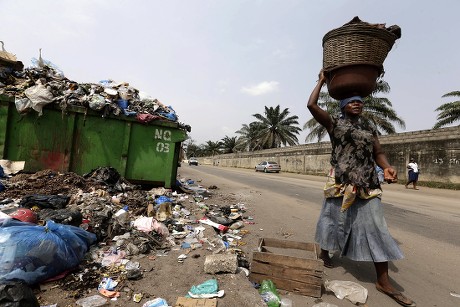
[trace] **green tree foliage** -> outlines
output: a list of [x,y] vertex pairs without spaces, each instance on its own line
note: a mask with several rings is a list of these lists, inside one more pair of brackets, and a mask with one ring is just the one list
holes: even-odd
[[[392,134],[396,133],[395,124],[402,128],[405,128],[405,122],[400,118],[392,107],[392,103],[386,98],[380,97],[376,97],[377,94],[382,93],[386,94],[390,92],[390,87],[387,82],[380,80],[377,84],[376,88],[370,96],[364,98],[362,118],[370,122],[377,130],[379,134]],[[304,124],[303,129],[307,129],[310,131],[305,140],[307,142],[317,139],[319,143],[327,134],[326,128],[322,127],[313,117]],[[333,116],[340,116],[341,110],[340,111],[339,101],[334,99],[326,92],[321,92],[318,101],[318,105]]]
[[261,124],[257,122],[253,122],[249,124],[243,124],[241,129],[235,132],[240,135],[237,140],[236,150],[241,151],[252,151],[261,149],[260,145],[258,145],[258,136],[261,129]]
[[264,115],[260,114],[252,114],[259,122],[259,129],[257,137],[257,144],[261,146],[264,149],[273,148],[277,148],[287,144],[291,146],[299,144],[297,136],[301,130],[298,126],[298,115],[290,116],[289,108],[285,108],[282,112],[279,105],[275,107],[269,107],[265,106],[265,111]]
[[[433,128],[436,129],[450,125],[460,120],[460,100],[456,100],[451,102],[445,103],[438,107],[435,111],[440,112],[437,116],[437,121]],[[442,96],[442,98],[449,97],[456,97],[456,99],[460,98],[460,91],[454,91],[446,94]]]
[[221,141],[221,147],[222,153],[232,153],[236,151],[237,143],[237,138],[236,136],[234,137],[225,136]]
[[186,153],[187,158],[201,156],[202,152],[202,151],[199,145],[197,145],[193,139],[189,138],[185,141],[184,146],[185,144],[184,149]]
[[219,141],[215,142],[211,141],[207,141],[205,145],[203,147],[203,151],[204,155],[209,156],[213,156],[217,154],[220,154],[221,152],[222,143]]

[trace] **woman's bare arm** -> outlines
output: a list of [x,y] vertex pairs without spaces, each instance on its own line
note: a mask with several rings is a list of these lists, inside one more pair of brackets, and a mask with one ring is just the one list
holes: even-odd
[[320,92],[322,87],[326,81],[326,79],[323,72],[321,71],[318,82],[312,92],[307,103],[307,107],[313,116],[321,125],[325,127],[328,132],[330,132],[332,128],[332,120],[330,114],[322,109],[317,104]]
[[386,156],[382,149],[382,148],[377,136],[375,136],[373,149],[374,153],[374,158],[378,166],[379,165],[384,171],[384,180],[389,183],[392,183],[397,182],[397,171],[392,167],[388,161]]

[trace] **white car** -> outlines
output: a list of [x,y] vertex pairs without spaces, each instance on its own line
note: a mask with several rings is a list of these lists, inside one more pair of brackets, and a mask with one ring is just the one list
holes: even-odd
[[198,160],[196,158],[192,157],[188,160],[188,164],[191,165],[199,166],[198,165]]
[[255,166],[255,171],[262,171],[266,173],[270,172],[274,172],[278,173],[281,171],[281,167],[280,166],[277,162],[269,161],[264,161]]

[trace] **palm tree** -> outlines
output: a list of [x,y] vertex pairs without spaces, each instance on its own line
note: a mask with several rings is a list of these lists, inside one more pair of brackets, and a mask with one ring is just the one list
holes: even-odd
[[[440,112],[437,117],[437,121],[433,128],[434,129],[440,128],[448,125],[452,124],[457,121],[460,121],[460,100],[446,103],[443,104],[434,111]],[[442,96],[442,98],[447,97],[460,97],[460,91],[454,91],[446,94]]]
[[243,151],[249,151],[258,150],[262,148],[258,145],[258,136],[261,129],[261,126],[259,122],[253,122],[249,124],[243,124],[241,129],[235,132],[240,135],[237,140],[236,150]]
[[299,144],[297,136],[301,130],[298,126],[298,116],[289,116],[290,113],[288,108],[286,108],[280,112],[280,107],[279,105],[273,108],[265,106],[265,116],[260,114],[253,114],[254,117],[259,120],[260,126],[260,130],[258,134],[258,143],[263,149],[272,148],[277,148],[287,144],[291,146]]
[[[384,134],[392,134],[396,133],[395,124],[404,129],[405,127],[405,122],[399,117],[392,107],[392,103],[386,98],[378,97],[374,96],[379,93],[390,93],[390,87],[386,81],[380,80],[377,84],[376,88],[370,96],[364,98],[364,102],[362,118],[372,124],[376,128],[379,135]],[[327,134],[326,128],[322,127],[313,117],[304,124],[303,128],[310,130],[310,131],[305,140],[307,142],[316,139],[320,142]],[[318,105],[333,116],[339,116],[341,112],[339,102],[330,97],[328,93],[324,92],[321,92],[318,101]]]
[[200,147],[197,145],[196,144],[194,139],[188,138],[185,143],[185,151],[188,159],[190,157],[195,157],[199,156],[200,151]]
[[221,147],[223,153],[232,153],[236,151],[237,141],[237,137],[231,137],[225,136],[221,141],[222,146]]
[[[310,132],[306,137],[305,142],[311,141],[315,139],[319,142],[326,136],[327,132],[325,128],[321,125],[313,118],[312,118],[306,122],[303,127],[304,131],[306,129],[310,130]],[[327,92],[320,92],[318,100],[318,106],[333,116],[340,116],[340,108],[338,102],[331,97]]]
[[222,143],[219,141],[215,142],[211,141],[207,141],[205,145],[203,145],[203,150],[205,154],[205,155],[209,155],[213,156],[217,154],[220,154],[221,152]]

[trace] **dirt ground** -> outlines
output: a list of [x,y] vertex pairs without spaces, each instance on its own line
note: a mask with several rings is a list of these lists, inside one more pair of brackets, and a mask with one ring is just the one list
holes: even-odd
[[[146,254],[141,254],[125,257],[134,262],[139,262],[141,274],[140,279],[127,279],[122,266],[116,265],[102,268],[97,262],[83,260],[80,267],[66,276],[55,281],[41,284],[33,287],[34,292],[39,301],[41,306],[77,306],[76,300],[98,294],[97,286],[104,277],[109,277],[120,282],[115,290],[121,294],[117,299],[107,299],[107,305],[114,306],[142,306],[145,302],[158,298],[164,298],[170,306],[176,306],[177,298],[186,296],[191,287],[199,285],[210,279],[216,279],[220,290],[224,290],[224,296],[217,299],[217,306],[265,306],[259,294],[247,277],[245,271],[240,270],[236,273],[226,273],[208,274],[204,272],[204,263],[206,256],[214,253],[218,247],[213,247],[205,243],[196,249],[184,249],[180,247],[181,240],[177,239],[177,246],[170,248],[153,250]],[[73,174],[57,175],[47,171],[31,175],[19,175],[10,179],[17,184],[9,187],[1,196],[1,200],[15,197],[17,198],[32,194],[54,194],[61,193],[74,194],[83,191],[92,191],[103,186],[94,183],[88,184],[79,177]],[[220,187],[214,182],[198,182],[204,187],[211,187],[209,197],[202,199],[199,204],[205,204],[209,208],[226,207],[244,204],[244,209],[239,211],[245,218],[252,217],[255,213],[251,208],[251,200],[253,196],[248,193],[235,193],[224,186]],[[258,241],[257,226],[246,219],[247,223],[240,234],[242,238],[231,244],[229,250],[240,255],[240,259],[247,260]],[[191,212],[189,220],[196,220],[204,216],[206,209],[198,206],[192,195],[183,193],[188,199],[182,203],[183,207]],[[204,234],[210,241],[219,237],[219,232],[206,224]],[[91,251],[107,249],[112,242],[106,240],[97,244]],[[186,253],[187,258],[182,262],[178,261],[178,256]],[[130,207],[142,212],[139,208],[144,205],[140,203]],[[139,303],[133,300],[140,297]],[[186,177],[196,181],[197,178]],[[192,227],[197,226],[196,222]]]

